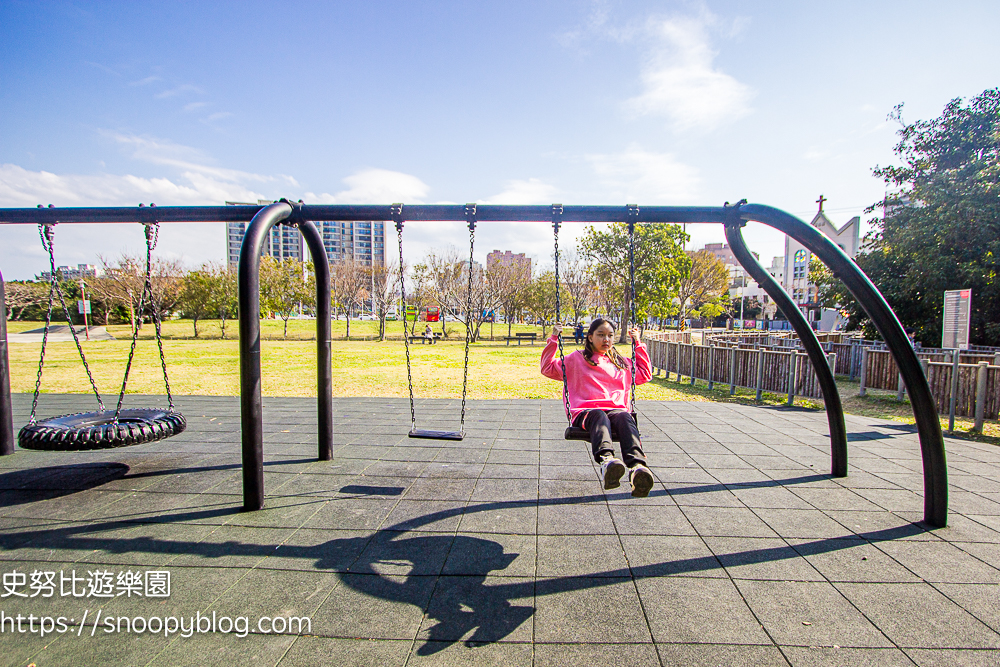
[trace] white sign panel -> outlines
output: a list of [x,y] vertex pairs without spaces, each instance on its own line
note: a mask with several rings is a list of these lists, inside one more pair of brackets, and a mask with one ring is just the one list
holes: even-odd
[[91,300],[78,300],[78,314],[91,314]]
[[942,348],[948,348],[969,349],[969,340],[971,305],[971,289],[944,291],[943,326]]

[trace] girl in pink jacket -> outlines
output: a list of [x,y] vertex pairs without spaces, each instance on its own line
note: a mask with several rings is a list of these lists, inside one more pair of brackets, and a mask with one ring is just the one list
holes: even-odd
[[[565,368],[572,425],[588,430],[595,460],[600,463],[605,490],[619,487],[621,478],[628,469],[633,497],[646,497],[653,484],[653,476],[647,467],[637,426],[628,409],[628,401],[633,371],[637,385],[651,380],[651,368],[647,348],[639,339],[639,329],[631,328],[628,333],[636,345],[636,368],[632,369],[632,360],[621,356],[613,346],[615,328],[611,322],[597,317],[591,324],[585,338],[585,348],[565,356]],[[541,356],[541,373],[550,379],[563,380],[562,367],[556,355],[561,326],[555,325]],[[612,427],[618,433],[623,461],[615,458],[611,436]]]

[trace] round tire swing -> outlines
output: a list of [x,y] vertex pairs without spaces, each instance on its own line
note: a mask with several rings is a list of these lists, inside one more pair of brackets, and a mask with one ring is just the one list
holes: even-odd
[[[635,219],[638,214],[638,207],[629,205],[627,221],[628,240],[629,282],[630,295],[629,324],[634,326],[635,322],[634,312],[635,296]],[[563,436],[567,440],[590,441],[590,435],[588,430],[573,425],[568,395],[568,382],[566,377],[565,358],[561,334],[558,339],[558,347],[563,383],[563,401],[568,424]],[[556,321],[561,322],[561,294],[559,264],[560,255],[559,244],[559,230],[562,223],[563,206],[555,203],[552,208],[552,223],[554,234],[555,288]],[[632,361],[630,397],[630,413],[634,422],[638,427],[638,419],[635,403],[635,394],[636,342],[632,340]],[[613,442],[620,442],[620,437],[613,425],[610,430]]]
[[[151,279],[151,256],[158,239],[159,225],[155,222],[145,223],[146,253],[146,267],[143,291],[140,297],[129,355],[115,411],[106,409],[95,382],[70,315],[63,292],[57,280],[54,256],[54,224],[39,224],[39,234],[50,259],[50,279],[47,314],[43,334],[41,353],[29,421],[18,433],[19,446],[25,449],[56,451],[82,451],[115,448],[148,443],[181,433],[187,426],[183,415],[175,410],[170,389],[161,335],[161,319],[153,298]],[[37,421],[36,413],[44,364],[45,352],[56,296],[59,300],[98,404],[98,411],[69,414]],[[144,305],[148,293],[169,408],[123,408],[122,405],[135,352]]]

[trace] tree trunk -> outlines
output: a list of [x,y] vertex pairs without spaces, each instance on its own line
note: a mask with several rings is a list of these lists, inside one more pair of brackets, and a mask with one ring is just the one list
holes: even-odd
[[346,330],[345,338],[348,339],[350,338],[350,331],[351,313],[351,309],[347,308],[345,312]]
[[226,338],[226,318],[224,312],[221,316],[221,336],[224,341]]
[[198,338],[199,335],[197,323],[198,322],[198,318],[197,316],[193,316],[193,320],[194,338]]

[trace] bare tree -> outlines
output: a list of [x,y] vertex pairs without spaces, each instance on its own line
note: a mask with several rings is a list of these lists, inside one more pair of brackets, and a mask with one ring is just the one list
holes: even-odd
[[350,328],[351,316],[355,307],[361,303],[367,293],[370,277],[365,265],[352,258],[344,258],[331,263],[331,293],[335,309],[338,304],[344,310],[346,317],[346,337],[350,338]]
[[366,267],[369,275],[372,292],[371,297],[373,307],[376,311],[379,323],[379,340],[383,342],[386,338],[386,319],[390,304],[394,302],[397,294],[398,282],[398,266],[391,264],[382,264]]
[[508,336],[512,335],[512,325],[515,319],[519,318],[526,305],[526,301],[531,284],[530,266],[526,264],[513,264],[507,265],[497,262],[488,270],[488,278],[495,286],[497,301],[497,307],[503,312],[508,324]]
[[[47,283],[26,281],[5,282],[5,298],[10,320],[18,320],[23,314],[25,309],[31,306],[44,304],[47,300],[49,286]],[[18,310],[16,316],[14,310]]]
[[590,278],[589,266],[576,252],[570,250],[561,252],[560,265],[561,283],[565,288],[574,321],[580,321],[589,309],[593,296],[593,284]]
[[[102,256],[98,256],[103,268],[103,275],[90,279],[88,286],[107,306],[105,318],[107,324],[113,307],[120,305],[125,308],[132,328],[141,327],[143,318],[136,316],[145,285],[145,259],[122,254],[118,259],[112,262]],[[150,279],[152,290],[152,298],[156,308],[161,314],[172,312],[179,301],[182,285],[183,268],[179,261],[169,261],[154,258],[151,265]],[[144,313],[149,304],[144,305]]]

